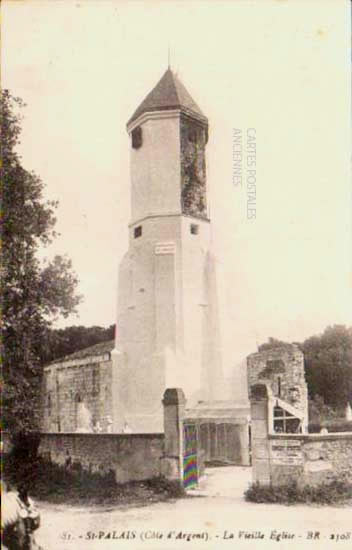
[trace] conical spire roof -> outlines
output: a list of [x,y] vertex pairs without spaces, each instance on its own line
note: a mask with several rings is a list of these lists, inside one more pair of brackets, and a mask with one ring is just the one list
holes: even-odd
[[190,115],[207,122],[206,118],[198,106],[192,98],[182,83],[172,71],[169,67],[157,84],[141,103],[127,123],[129,125],[141,115],[146,112],[166,110],[179,109]]

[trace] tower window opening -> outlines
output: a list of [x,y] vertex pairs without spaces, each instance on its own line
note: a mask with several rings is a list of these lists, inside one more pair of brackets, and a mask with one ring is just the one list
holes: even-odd
[[281,397],[281,377],[278,377],[277,381],[278,385],[278,397]]
[[190,233],[194,235],[197,235],[199,232],[199,225],[195,224],[191,224],[190,227]]
[[141,147],[142,143],[142,128],[139,126],[132,130],[131,136],[132,134],[132,148],[137,149]]
[[142,234],[142,226],[138,226],[134,228],[134,238],[137,238],[141,236]]

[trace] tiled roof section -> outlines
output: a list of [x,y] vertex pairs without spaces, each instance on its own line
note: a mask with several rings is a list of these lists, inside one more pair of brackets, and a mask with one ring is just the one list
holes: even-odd
[[208,121],[198,106],[192,98],[182,83],[172,71],[168,69],[154,88],[145,98],[129,120],[128,125],[135,120],[141,115],[146,112],[158,111],[162,110],[181,109],[188,114],[193,115],[204,120],[204,123]]
[[102,355],[106,353],[110,353],[114,348],[115,343],[114,340],[111,340],[106,342],[102,342],[94,345],[75,352],[66,356],[62,357],[51,362],[51,364],[55,364],[76,359],[82,359],[87,358],[93,356]]

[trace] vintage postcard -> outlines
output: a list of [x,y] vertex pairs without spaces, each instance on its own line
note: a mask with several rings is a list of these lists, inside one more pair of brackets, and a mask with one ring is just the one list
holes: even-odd
[[2,527],[4,547],[12,549],[75,550],[177,550],[205,548],[211,550],[346,549],[352,546],[352,263],[351,124],[351,14],[348,0],[108,1],[6,0],[2,1],[3,279],[3,500]]

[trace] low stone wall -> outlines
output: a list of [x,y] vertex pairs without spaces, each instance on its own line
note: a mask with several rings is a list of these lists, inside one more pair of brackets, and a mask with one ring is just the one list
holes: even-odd
[[44,457],[49,458],[52,462],[69,467],[80,464],[84,470],[106,474],[113,470],[117,482],[121,483],[133,480],[142,480],[151,478],[160,474],[160,464],[164,448],[164,434],[129,434],[53,433],[42,433],[39,449],[39,454]]
[[308,485],[318,485],[335,481],[352,483],[352,432],[346,432],[319,434],[297,434],[285,433],[275,434],[270,431],[271,421],[269,423],[271,402],[268,397],[267,387],[262,383],[251,387],[251,429],[253,482],[263,485],[279,486],[295,481],[301,486]]
[[344,433],[297,435],[288,434],[276,435],[269,435],[269,454],[271,477],[271,484],[276,485],[286,484],[295,480],[300,485],[317,485],[334,481],[344,481],[352,484],[352,432]]

